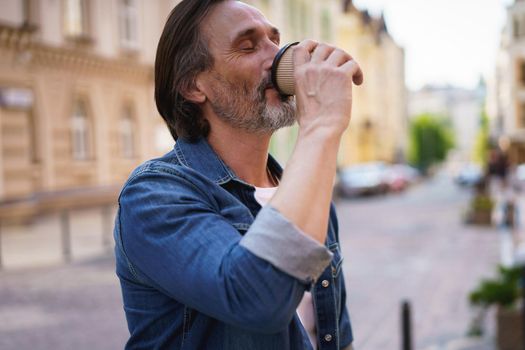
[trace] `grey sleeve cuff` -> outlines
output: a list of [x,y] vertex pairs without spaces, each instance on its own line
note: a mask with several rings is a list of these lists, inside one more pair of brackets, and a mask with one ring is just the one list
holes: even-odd
[[248,231],[240,241],[240,245],[244,247],[253,254],[262,259],[266,260],[280,270],[307,284],[312,283],[318,278],[329,264],[333,254],[323,245],[303,233],[290,221],[284,217],[281,213],[271,206],[265,206],[261,210]]

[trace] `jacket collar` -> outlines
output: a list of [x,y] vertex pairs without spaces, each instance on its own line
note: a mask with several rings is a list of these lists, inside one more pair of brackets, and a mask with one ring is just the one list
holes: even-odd
[[[177,159],[181,164],[194,170],[200,173],[219,185],[224,184],[230,181],[234,181],[251,186],[239,178],[235,174],[214,151],[205,138],[200,138],[194,142],[179,138],[176,143],[174,149]],[[271,172],[280,178],[282,174],[282,168],[270,154],[268,160],[268,166]]]

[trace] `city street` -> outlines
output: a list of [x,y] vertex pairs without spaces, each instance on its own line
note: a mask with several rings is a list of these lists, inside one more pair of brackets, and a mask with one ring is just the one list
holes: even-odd
[[[348,304],[354,329],[356,350],[381,350],[400,349],[400,307],[402,299],[410,300],[413,311],[413,330],[416,349],[432,350],[443,349],[492,349],[492,347],[465,339],[472,313],[468,305],[467,294],[476,284],[481,276],[490,276],[500,258],[498,231],[493,228],[487,229],[463,226],[460,215],[466,208],[469,197],[468,191],[456,187],[446,175],[439,175],[401,194],[341,201],[338,205],[345,274],[348,290]],[[126,340],[127,332],[119,288],[111,256],[82,258],[67,265],[56,264],[45,267],[17,268],[0,271],[0,350],[31,349],[81,350],[122,348]]]
[[443,349],[492,349],[492,347],[465,338],[472,313],[468,304],[468,293],[477,283],[481,276],[488,277],[493,273],[500,258],[498,233],[496,229],[465,226],[461,220],[461,213],[466,209],[470,194],[468,190],[457,188],[447,174],[443,173],[401,195],[391,195],[386,198],[372,198],[355,201],[341,201],[338,209],[341,231],[340,237],[343,245],[345,277],[349,291],[348,305],[353,322],[356,349],[373,350],[400,349],[401,339],[401,302],[406,299],[411,302],[413,314],[413,329],[415,348],[432,350]]

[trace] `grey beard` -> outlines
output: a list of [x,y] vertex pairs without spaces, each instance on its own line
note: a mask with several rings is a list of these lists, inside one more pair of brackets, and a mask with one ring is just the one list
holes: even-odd
[[212,108],[219,118],[235,128],[253,133],[272,133],[281,128],[293,125],[296,119],[296,106],[294,97],[282,97],[280,106],[269,106],[266,101],[265,90],[267,85],[267,81],[263,81],[258,88],[250,92],[246,85],[238,86],[229,82],[217,74],[216,79],[221,82],[223,89],[215,98],[211,103]]

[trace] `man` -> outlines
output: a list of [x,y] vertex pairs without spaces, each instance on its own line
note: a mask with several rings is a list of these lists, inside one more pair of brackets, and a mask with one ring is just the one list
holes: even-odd
[[[257,9],[235,0],[183,0],[170,14],[159,42],[155,67],[155,94],[157,106],[176,141],[175,149],[161,158],[144,163],[133,172],[121,192],[115,228],[117,271],[121,283],[126,316],[131,335],[126,347],[134,349],[349,349],[353,339],[348,316],[336,217],[330,202],[340,139],[350,120],[352,80],[357,84],[362,83],[362,74],[356,62],[346,53],[333,47],[308,40],[294,48],[296,99],[281,97],[270,83],[270,67],[280,45],[279,33]],[[284,173],[267,152],[273,131],[296,122],[299,126],[297,143]]]

